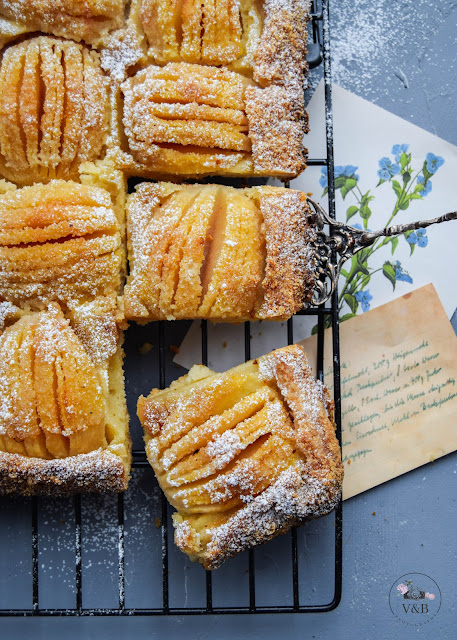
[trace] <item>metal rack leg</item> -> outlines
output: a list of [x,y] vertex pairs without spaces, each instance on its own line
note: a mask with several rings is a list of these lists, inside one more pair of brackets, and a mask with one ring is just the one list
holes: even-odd
[[35,615],[38,611],[39,606],[38,557],[38,500],[36,497],[32,497],[31,501],[32,515],[32,579],[32,607]]

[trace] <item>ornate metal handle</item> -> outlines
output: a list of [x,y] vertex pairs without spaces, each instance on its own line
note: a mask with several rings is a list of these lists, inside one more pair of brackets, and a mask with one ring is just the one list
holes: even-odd
[[[309,197],[308,201],[317,215],[316,261],[317,267],[317,279],[314,294],[311,305],[320,305],[328,301],[334,291],[344,262],[363,249],[373,244],[378,238],[395,236],[442,222],[457,219],[457,211],[451,212],[430,220],[414,222],[402,225],[395,225],[373,232],[364,231],[330,218],[323,208]],[[333,235],[327,235],[323,229],[326,224],[330,226]],[[333,256],[338,255],[338,260]]]

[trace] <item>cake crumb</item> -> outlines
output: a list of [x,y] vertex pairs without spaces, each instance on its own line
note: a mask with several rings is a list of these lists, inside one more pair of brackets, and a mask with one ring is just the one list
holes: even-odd
[[145,355],[151,351],[153,347],[152,343],[148,342],[144,342],[139,348],[139,352],[141,355]]

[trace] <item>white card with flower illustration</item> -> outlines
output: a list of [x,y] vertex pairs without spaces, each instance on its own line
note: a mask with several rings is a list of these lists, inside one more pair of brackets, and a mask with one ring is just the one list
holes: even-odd
[[[379,229],[389,225],[428,219],[457,209],[457,147],[340,87],[333,85],[333,104],[336,204],[337,218],[358,228]],[[432,282],[450,319],[457,308],[457,289],[455,282],[457,271],[457,252],[454,245],[457,235],[457,220],[419,230],[397,238],[381,239],[372,247],[358,254],[358,258],[345,264],[339,284],[340,304],[340,317],[346,319],[381,305]],[[209,327],[209,365],[221,371],[244,360],[244,331],[242,326],[222,324]],[[324,98],[324,85],[321,81],[308,105],[310,131],[305,140],[311,158],[324,158],[326,154]],[[288,342],[285,323],[256,322],[251,325],[252,343],[251,352],[253,358]],[[326,193],[327,177],[325,168],[310,165],[301,176],[290,183],[292,187],[309,193],[328,210]],[[200,331],[196,321],[185,338],[174,361],[187,368],[201,360]],[[315,317],[297,316],[294,320],[294,341],[308,337],[314,328]]]
[[[337,218],[359,228],[374,230],[387,226],[431,218],[457,209],[457,147],[361,98],[333,84],[333,100],[336,208]],[[345,319],[385,303],[411,290],[432,282],[450,318],[457,308],[457,288],[454,281],[457,265],[454,239],[457,235],[457,222],[448,222],[394,238],[382,239],[345,264],[339,284],[340,317]],[[321,82],[308,105],[311,130],[307,139],[310,157],[325,157],[325,122],[321,117],[324,101],[324,86]],[[313,194],[313,198],[327,208],[326,190],[327,182],[326,168],[309,167],[302,176],[292,182],[292,186]]]

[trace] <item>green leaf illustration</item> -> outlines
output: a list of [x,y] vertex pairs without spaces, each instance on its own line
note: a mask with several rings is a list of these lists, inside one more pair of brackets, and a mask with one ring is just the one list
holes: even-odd
[[371,279],[371,275],[367,275],[369,276],[364,276],[361,281],[362,282],[361,289],[361,290],[365,288],[369,283]]
[[347,221],[355,215],[358,211],[359,210],[357,206],[355,205],[353,205],[348,208],[346,213],[347,215]]
[[342,187],[341,190],[341,194],[344,200],[347,194],[356,186],[357,182],[354,178],[347,178],[346,180],[345,178],[345,183]]
[[397,196],[397,198],[401,196],[403,190],[400,184],[397,180],[392,180],[392,187],[394,191]]
[[370,275],[366,265],[366,261],[365,256],[364,254],[365,250],[362,250],[362,251],[356,254],[357,266],[359,271],[366,275]]
[[391,283],[394,290],[396,285],[395,270],[392,264],[388,262],[385,262],[382,269],[384,275]]
[[403,182],[405,186],[409,181],[410,181],[411,177],[410,173],[407,171],[406,170],[403,174]]
[[404,152],[403,151],[400,157],[400,165],[402,170],[409,164],[411,157],[411,155]]
[[[341,316],[340,322],[356,316],[361,304],[358,299],[363,291],[368,291],[367,287],[372,279],[378,278],[377,274],[380,270],[396,290],[397,277],[408,282],[412,279],[400,263],[386,260],[381,268],[371,265],[373,252],[383,248],[386,253],[390,250],[384,246],[389,244],[392,257],[400,244],[399,237],[389,237],[375,244],[374,248],[365,248],[351,257],[350,265],[340,271],[342,286],[339,296],[339,312],[343,315],[343,308],[351,312]],[[391,183],[396,199],[393,210],[387,217],[389,223],[402,211],[406,211],[414,200],[422,200],[424,191],[430,191],[429,182],[433,175],[427,168],[427,160],[424,161],[421,170],[412,167],[412,153],[401,152],[399,156],[395,154],[395,160],[390,160],[388,166],[383,158],[379,163],[382,169],[391,165],[391,171],[378,171],[378,175],[389,175],[387,180],[380,179],[376,187],[386,182]],[[353,176],[340,175],[335,180],[335,188],[340,189],[343,200],[353,189],[353,205],[346,208],[346,220],[349,221],[359,213],[364,230],[368,230],[368,221],[373,214],[369,203],[376,198],[368,190],[365,194],[361,191],[360,181]],[[409,237],[413,231],[404,234],[412,256],[420,238]],[[436,159],[434,166],[443,163],[444,159]],[[314,335],[317,331],[317,326],[311,331]],[[422,242],[420,246],[426,245],[428,241]],[[430,162],[433,155],[428,156]],[[327,326],[327,318],[324,325]],[[400,145],[395,146],[400,149]]]
[[370,191],[367,191],[366,193],[362,195],[361,200],[361,204],[367,204],[376,197],[372,195],[370,195]]
[[[360,215],[363,220],[366,221],[371,217],[372,212],[370,208],[367,204],[363,204],[360,208]],[[366,229],[366,224],[365,227]]]
[[334,186],[335,184],[335,189],[340,189],[345,185],[346,181],[346,177],[344,176],[339,176],[335,179]]
[[344,294],[344,299],[346,303],[347,303],[353,314],[357,314],[356,313],[358,306],[358,302],[355,297],[351,294],[348,293]]

